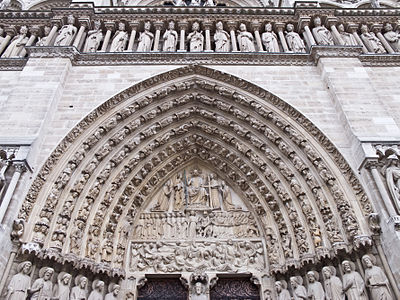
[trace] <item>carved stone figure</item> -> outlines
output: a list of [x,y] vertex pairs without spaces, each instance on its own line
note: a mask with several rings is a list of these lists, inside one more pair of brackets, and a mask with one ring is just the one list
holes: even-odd
[[337,29],[344,43],[343,45],[348,46],[358,46],[358,44],[353,34],[349,33],[345,31],[344,24],[343,25],[342,23],[337,26]]
[[86,300],[87,298],[87,290],[86,292],[87,284],[87,278],[81,275],[78,275],[75,279],[75,286],[72,288],[70,296],[70,300]]
[[392,159],[388,159],[388,161],[386,165],[383,169],[385,173],[386,180],[388,188],[393,199],[396,203],[398,207],[400,204],[400,169],[398,166],[397,160]]
[[301,284],[303,284],[303,280],[301,276],[292,276],[294,277],[290,277],[290,282],[292,286],[294,300],[299,300],[308,299],[306,288]]
[[204,37],[202,33],[202,31],[200,31],[200,25],[196,20],[192,25],[192,32],[190,33],[189,34],[187,38],[189,42],[189,46],[190,52],[199,52],[203,51],[204,43]]
[[294,25],[290,23],[286,26],[287,31],[286,34],[286,38],[289,49],[295,53],[306,53],[306,48],[304,42],[301,38],[298,33],[294,32]]
[[278,297],[277,299],[280,300],[291,300],[291,297],[289,292],[287,289],[287,285],[286,281],[282,280],[280,281],[276,281],[275,283],[275,287]]
[[214,35],[215,47],[215,52],[229,52],[230,50],[230,37],[228,33],[229,32],[224,31],[223,28],[223,23],[219,20],[216,24],[216,30]]
[[88,33],[85,43],[84,47],[83,52],[95,52],[98,50],[100,43],[103,39],[103,34],[101,28],[101,21],[95,19],[94,24],[94,28],[93,30],[89,30]]
[[57,298],[57,300],[69,300],[70,298],[70,282],[72,277],[69,273],[61,272],[57,277],[57,283],[54,288],[53,295],[53,296]]
[[128,34],[125,30],[125,23],[121,22],[120,21],[118,28],[119,29],[115,32],[110,48],[109,52],[122,52],[125,50],[126,44],[127,43],[129,39],[129,35]]
[[210,174],[209,177],[209,185],[210,193],[209,191],[210,201],[210,206],[215,209],[220,208],[221,204],[220,206],[219,189],[220,185],[219,184],[215,177],[215,174]]
[[153,210],[166,211],[168,211],[170,203],[171,198],[173,195],[173,189],[171,180],[168,180],[164,185],[161,193],[159,196],[157,203],[154,208]]
[[117,300],[120,290],[120,286],[117,284],[110,284],[108,289],[109,291],[108,295],[107,293],[104,300]]
[[226,184],[225,181],[221,181],[220,190],[222,197],[222,202],[225,210],[227,211],[236,209],[236,208],[232,201],[232,197],[230,189]]
[[313,271],[309,271],[307,274],[308,282],[309,280],[307,295],[308,293],[308,298],[314,300],[324,300],[325,298],[325,294],[322,285],[318,280],[319,280],[319,275],[317,272]]
[[151,50],[152,45],[154,37],[154,34],[150,32],[151,25],[150,21],[146,21],[144,24],[144,31],[140,33],[140,35],[138,39],[139,43],[138,44],[137,52],[150,52]]
[[93,289],[89,296],[88,300],[103,300],[103,296],[104,282],[100,280],[97,279],[93,281],[92,287]]
[[365,23],[361,27],[361,38],[365,45],[368,50],[373,53],[386,53],[386,51],[381,42],[376,36],[373,32],[369,32],[368,27]]
[[26,26],[21,26],[20,30],[20,34],[15,36],[11,41],[10,43],[1,57],[5,58],[9,58],[20,57],[20,53],[24,48],[29,39],[27,35],[28,30]]
[[207,204],[206,195],[205,190],[203,184],[203,179],[200,175],[198,170],[194,169],[192,173],[192,177],[188,180],[188,188],[187,186],[189,200],[189,204],[192,205],[201,205],[206,206]]
[[385,38],[388,42],[395,52],[400,52],[400,35],[399,31],[393,31],[393,28],[391,24],[390,23],[386,23],[384,27],[384,32],[385,30],[384,36]]
[[18,265],[17,270],[18,273],[13,276],[8,286],[7,294],[6,296],[6,300],[15,300],[26,299],[28,290],[29,290],[31,284],[31,280],[29,275],[31,271],[32,267],[32,263],[28,261],[24,261]]
[[39,36],[37,43],[36,41],[36,46],[46,46],[46,45],[48,41],[48,37],[50,33],[51,29],[48,25],[44,26],[44,35],[41,39]]
[[364,281],[359,273],[355,271],[355,266],[353,262],[345,260],[342,263],[344,273],[343,278],[343,290],[346,295],[348,300],[366,300],[368,299],[366,294]]
[[261,38],[266,52],[280,52],[278,43],[277,36],[272,30],[272,25],[271,23],[267,23],[265,26],[265,31],[262,35]]
[[326,300],[344,300],[345,296],[343,292],[343,288],[341,280],[336,276],[336,271],[335,267],[331,266],[327,266],[323,267],[322,272],[324,278],[325,296]]
[[191,296],[191,300],[207,300],[208,298],[206,294],[206,289],[204,285],[200,282],[196,282],[193,288],[193,291]]
[[375,265],[375,258],[371,255],[364,255],[362,258],[362,262],[365,268],[365,281],[366,285],[369,289],[371,294],[372,300],[391,300],[393,299],[390,292],[389,282],[385,274],[381,268]]
[[245,52],[255,52],[254,39],[253,35],[249,32],[247,31],[246,26],[244,23],[241,23],[239,27],[239,29],[237,38],[239,45],[239,47],[240,51]]
[[75,19],[72,15],[68,15],[68,24],[63,26],[62,27],[59,31],[59,33],[55,40],[54,45],[55,46],[70,46],[72,43],[75,36],[77,32],[77,28],[74,26],[75,20]]
[[317,16],[314,20],[314,27],[312,30],[312,32],[316,41],[318,45],[334,45],[333,38],[331,33],[326,27],[321,24],[321,19]]
[[185,203],[184,186],[183,182],[182,181],[182,174],[180,173],[178,173],[175,178],[173,187],[174,191],[174,210],[177,211],[181,210],[183,207]]
[[29,293],[31,293],[31,298],[29,299],[36,300],[47,300],[51,299],[53,292],[53,284],[51,280],[53,275],[54,271],[52,268],[48,267],[44,267],[40,269],[39,274],[39,278],[35,280],[30,290],[29,289]]
[[178,40],[178,33],[174,30],[175,28],[175,23],[174,21],[170,21],[169,23],[169,27],[165,32],[163,35],[164,44],[163,45],[163,51],[166,52],[175,52]]

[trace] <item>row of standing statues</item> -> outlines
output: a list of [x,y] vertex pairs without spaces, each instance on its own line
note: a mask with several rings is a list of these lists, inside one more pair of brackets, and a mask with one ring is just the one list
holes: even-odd
[[178,173],[174,178],[167,181],[157,196],[157,202],[151,210],[154,211],[168,211],[170,210],[179,211],[187,207],[198,208],[223,209],[226,211],[237,210],[241,210],[241,207],[236,205],[233,203],[231,190],[223,180],[218,180],[215,174],[211,173],[206,175],[200,173],[199,169],[195,169],[187,178],[185,173]]
[[[205,35],[201,29],[200,23],[196,21],[192,23],[191,31],[186,35],[184,43],[184,49],[178,49],[178,41],[182,38],[175,29],[176,25],[174,21],[170,21],[167,28],[161,36],[162,52],[175,52],[180,50],[194,52],[210,51],[221,52],[229,52],[237,50],[243,52],[254,52],[258,51],[274,53],[281,52],[306,53],[307,49],[304,41],[300,35],[294,31],[294,25],[290,23],[286,25],[286,30],[284,34],[284,41],[286,45],[282,46],[282,36],[274,32],[272,23],[267,23],[258,43],[256,34],[247,30],[246,24],[241,23],[236,33],[232,31],[228,32],[224,30],[224,24],[220,21],[216,23],[213,38],[213,49],[211,49],[211,42],[208,50],[206,44]],[[364,45],[368,52],[379,54],[389,52],[384,43],[395,52],[400,52],[400,32],[394,30],[392,25],[388,23],[384,26],[384,33],[381,39],[374,32],[370,32],[367,25],[361,25],[360,29],[361,33],[359,41],[356,41],[359,37],[357,33],[346,32],[343,24],[338,24],[336,39],[329,29],[322,25],[320,18],[315,18],[312,33],[313,38],[318,45],[331,46],[335,45],[354,46],[360,46]],[[132,46],[127,50],[127,46],[130,41],[130,35],[127,30],[124,22],[120,22],[117,29],[111,38],[109,45],[104,46],[105,36],[103,32],[101,21],[95,20],[93,29],[87,32],[85,41],[77,46],[83,52],[87,53],[100,52],[119,52],[134,51]],[[67,24],[62,27],[52,43],[51,28],[45,25],[44,31],[45,35],[36,42],[36,46],[50,46],[51,43],[55,46],[71,46],[77,36],[78,30],[75,24],[76,19],[69,15]],[[136,52],[142,52],[159,51],[159,40],[151,30],[152,26],[151,21],[145,21],[144,30],[140,32],[137,41]],[[21,26],[20,33],[11,40],[1,57],[6,58],[20,57],[25,55],[24,48],[29,41],[27,26]],[[1,27],[0,32],[0,46],[4,39]],[[232,42],[232,38],[236,39],[236,42]]]
[[94,280],[92,284],[92,289],[90,293],[88,293],[88,279],[84,276],[80,275],[76,276],[74,281],[75,285],[71,288],[72,282],[72,275],[68,273],[64,272],[59,273],[57,277],[57,282],[53,284],[54,269],[50,267],[44,267],[40,269],[38,278],[31,285],[31,278],[30,274],[32,270],[32,262],[26,261],[19,264],[17,268],[18,273],[11,278],[5,299],[8,300],[21,300],[25,299],[38,300],[117,300],[120,289],[120,286],[112,283],[108,287],[108,293],[104,296],[105,283],[100,280]]
[[275,288],[278,296],[278,300],[300,300],[304,299],[321,300],[379,300],[390,300],[394,299],[391,294],[389,282],[385,274],[381,268],[375,265],[375,258],[371,255],[364,255],[362,258],[365,273],[364,278],[355,269],[355,265],[353,262],[346,260],[342,262],[343,275],[341,280],[336,274],[336,268],[332,266],[326,266],[322,268],[323,284],[319,280],[319,273],[315,271],[309,271],[306,276],[308,284],[306,288],[303,284],[303,278],[299,276],[290,277],[291,292],[289,292],[287,282],[283,280],[275,282]]
[[[288,289],[288,283],[284,280],[275,281],[275,287],[278,300],[299,300],[303,299],[320,300],[393,300],[388,280],[382,269],[376,265],[374,256],[365,254],[362,258],[362,262],[364,266],[364,278],[355,269],[355,264],[348,260],[342,262],[343,275],[341,279],[337,276],[335,267],[331,266],[326,266],[322,268],[323,284],[319,280],[319,273],[315,271],[309,271],[306,276],[307,282],[307,289],[303,284],[303,278],[300,276],[290,276],[291,293]],[[72,276],[64,272],[59,273],[57,277],[57,283],[53,284],[54,269],[50,267],[44,267],[39,270],[39,278],[31,284],[31,278],[32,262],[26,261],[19,264],[17,270],[17,274],[12,277],[7,290],[6,300],[19,300],[28,298],[36,300],[110,300],[117,299],[121,287],[117,284],[109,284],[108,289],[108,293],[104,296],[105,283],[100,280],[94,280],[92,284],[92,290],[88,294],[88,279],[81,275],[76,276],[74,281],[75,285],[71,289],[72,281]],[[272,291],[266,290],[266,299],[272,299]]]

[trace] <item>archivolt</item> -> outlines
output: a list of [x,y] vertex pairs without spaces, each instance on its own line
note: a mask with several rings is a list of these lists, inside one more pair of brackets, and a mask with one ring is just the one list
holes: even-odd
[[[122,269],[128,237],[124,228],[133,222],[145,203],[149,201],[156,190],[170,175],[194,161],[207,164],[229,183],[258,217],[258,223],[266,238],[270,271],[283,272],[289,267],[300,267],[306,263],[333,256],[339,250],[351,251],[368,240],[369,232],[363,216],[371,212],[371,206],[358,181],[341,155],[323,134],[296,110],[275,96],[239,78],[200,66],[189,66],[162,74],[135,85],[110,99],[92,112],[69,133],[47,160],[33,184],[23,204],[20,215],[33,230],[27,230],[23,241],[41,244],[43,253],[50,253],[47,249],[61,249],[57,257],[82,263],[99,272]],[[106,260],[111,255],[102,255],[102,248],[113,252],[114,261]]]

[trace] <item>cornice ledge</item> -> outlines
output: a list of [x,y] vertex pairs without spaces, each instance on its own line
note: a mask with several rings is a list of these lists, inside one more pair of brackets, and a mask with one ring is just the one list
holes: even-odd
[[364,54],[360,55],[360,59],[364,66],[369,67],[374,67],[387,66],[389,67],[400,66],[400,53],[396,53],[398,54]]
[[312,46],[311,48],[311,52],[310,54],[313,61],[317,64],[320,58],[333,57],[350,58],[359,57],[362,53],[362,47],[360,46]]
[[0,71],[22,71],[28,59],[26,58],[1,58],[0,61]]
[[29,58],[67,58],[71,59],[72,62],[76,60],[76,56],[80,53],[79,52],[76,48],[77,47],[69,46],[64,47],[44,46],[29,46],[31,47],[26,47],[26,48]]

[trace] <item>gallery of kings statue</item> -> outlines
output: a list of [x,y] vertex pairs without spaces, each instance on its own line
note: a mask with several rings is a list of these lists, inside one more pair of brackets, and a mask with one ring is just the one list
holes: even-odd
[[101,300],[124,299],[151,300],[299,300],[400,300],[400,2],[396,0],[322,0],[318,1],[264,0],[1,0],[0,10],[0,300]]

